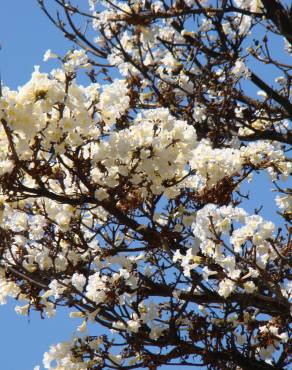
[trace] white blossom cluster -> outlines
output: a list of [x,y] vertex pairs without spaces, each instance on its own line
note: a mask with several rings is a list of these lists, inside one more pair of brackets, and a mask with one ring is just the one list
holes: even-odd
[[[250,216],[241,208],[234,208],[230,206],[224,206],[219,208],[212,204],[209,204],[197,212],[195,223],[193,225],[193,232],[199,240],[199,248],[205,256],[209,257],[222,267],[225,277],[219,284],[218,288],[218,293],[226,298],[240,287],[244,289],[245,292],[250,293],[256,289],[255,283],[250,279],[259,277],[259,271],[264,268],[268,262],[274,259],[276,255],[269,241],[273,239],[275,227],[272,222],[263,220],[262,216],[254,215]],[[250,247],[254,249],[255,257],[255,263],[249,264],[244,262],[244,255]],[[237,228],[231,227],[235,222],[243,225]],[[243,267],[248,270],[243,272]],[[212,270],[207,273],[212,275]],[[188,257],[188,252],[184,259]],[[188,264],[192,266],[192,262]],[[177,257],[173,259],[176,261]]]
[[[88,368],[86,364],[82,362],[76,362],[76,359],[72,357],[71,351],[74,346],[74,343],[68,342],[63,342],[51,346],[49,351],[44,354],[43,362],[45,369],[57,369],[80,370],[85,370]],[[52,367],[51,364],[52,362],[56,362],[57,366]]]
[[[288,177],[292,165],[285,160],[284,151],[276,144],[263,141],[237,147],[213,149],[211,142],[205,139],[198,142],[195,129],[185,121],[176,119],[166,108],[146,110],[136,116],[127,129],[114,130],[116,121],[129,107],[128,87],[124,80],[116,80],[110,85],[105,85],[100,94],[98,84],[83,88],[72,81],[67,94],[63,93],[66,75],[62,70],[54,71],[51,75],[43,74],[36,69],[30,82],[16,92],[5,89],[1,102],[1,115],[3,122],[1,144],[1,162],[2,176],[11,174],[18,160],[27,161],[33,158],[36,142],[40,144],[37,156],[38,160],[49,163],[52,171],[40,175],[41,180],[53,194],[75,196],[87,190],[84,184],[82,189],[76,187],[70,170],[74,168],[74,162],[66,153],[78,147],[82,148],[85,158],[89,160],[89,179],[94,189],[93,198],[97,202],[110,201],[113,192],[124,181],[129,192],[134,191],[143,202],[151,194],[156,196],[163,195],[167,199],[175,198],[186,188],[199,193],[206,189],[211,189],[223,179],[239,176],[248,165],[258,169],[267,169],[272,176],[281,175]],[[138,273],[133,270],[133,264],[140,264],[144,257],[140,256],[134,258],[110,257],[101,259],[93,256],[102,250],[95,239],[94,227],[107,221],[108,214],[100,207],[98,213],[81,211],[76,207],[66,204],[61,205],[45,197],[36,200],[29,198],[12,203],[7,202],[7,196],[1,196],[1,211],[2,227],[16,233],[9,250],[4,253],[5,262],[13,266],[17,261],[29,273],[54,271],[59,274],[67,273],[65,278],[52,280],[44,293],[39,296],[47,317],[55,316],[54,300],[58,300],[71,289],[75,289],[75,293],[101,307],[120,280],[124,281],[129,290],[118,297],[119,304],[128,305],[136,299],[136,290],[139,285]],[[177,249],[173,256],[173,262],[181,268],[185,277],[190,278],[193,271],[199,269],[205,281],[210,283],[221,297],[227,298],[233,294],[252,294],[257,292],[257,280],[261,275],[261,271],[277,257],[271,244],[275,239],[275,226],[258,215],[248,215],[243,209],[230,206],[219,207],[214,204],[208,204],[195,214],[184,215],[182,223],[175,226],[175,231],[180,232],[194,221],[192,228],[196,242],[183,253]],[[133,312],[129,320],[112,322],[112,331],[136,333],[146,324],[150,329],[149,336],[151,340],[160,339],[168,325],[159,322],[161,316],[159,304],[141,301],[138,313]],[[66,240],[60,240],[59,245],[54,245],[56,252],[52,253],[52,247],[42,244],[49,222],[53,223],[55,232],[65,233],[70,231],[71,223],[81,218],[84,234],[92,248],[84,252],[78,245],[80,239],[76,235],[76,245],[73,249]],[[75,369],[87,369],[85,364],[72,359],[72,344],[63,343],[51,348],[44,358],[45,369],[55,369],[50,364],[57,360],[58,368]],[[17,285],[11,281],[6,281],[3,274],[1,282],[1,303],[5,304],[7,296],[18,297],[26,304],[16,307],[16,313],[27,315],[31,303],[25,294],[21,294]],[[38,187],[33,165],[29,165],[29,170],[23,173],[22,184],[29,190]],[[89,276],[76,272],[68,276],[68,268],[94,261],[94,268]],[[216,283],[214,277],[218,272],[201,265],[206,257],[222,269],[223,278]],[[277,205],[287,213],[290,207],[289,197],[277,197]],[[89,315],[77,329],[81,333],[86,332]],[[254,253],[254,263],[250,262],[243,257],[248,253]],[[111,277],[104,272],[116,265],[115,272]],[[185,289],[172,294],[179,301]],[[157,223],[162,225],[168,222],[155,215]],[[10,154],[11,140],[16,150]],[[286,336],[278,334],[278,341]],[[258,355],[264,357],[262,348]],[[104,131],[103,122],[109,127]],[[31,214],[27,213],[28,206],[32,210]],[[50,159],[52,148],[55,155]],[[72,313],[71,317],[81,317]],[[200,250],[203,257],[198,256]]]
[[[140,187],[142,197],[146,196],[145,189],[149,183],[151,191],[155,194],[159,194],[163,192],[168,196],[173,197],[179,192],[179,187],[173,186],[183,178],[187,173],[186,166],[192,154],[192,150],[197,146],[195,130],[185,122],[176,120],[169,113],[168,109],[157,109],[153,110],[145,111],[142,115],[138,115],[133,124],[130,128],[111,134],[108,141],[104,141],[96,148],[92,158],[93,163],[100,163],[108,169],[107,174],[102,173],[96,166],[92,174],[93,180],[100,185],[106,184],[111,188],[115,187],[118,183],[120,176],[128,177],[131,184]],[[96,194],[97,198],[101,200],[108,195],[97,188]]]
[[[44,60],[54,58],[62,61],[62,68],[55,69],[49,74],[43,73],[36,67],[29,82],[14,92],[4,86],[0,100],[0,236],[1,241],[0,304],[4,304],[10,296],[23,303],[15,308],[17,314],[28,315],[32,307],[49,317],[56,315],[58,305],[72,306],[71,318],[81,320],[71,341],[52,345],[44,355],[43,366],[50,370],[84,370],[93,368],[152,367],[151,358],[159,352],[150,352],[156,346],[164,356],[164,346],[184,340],[192,346],[203,343],[227,345],[230,337],[241,352],[252,347],[256,360],[272,363],[289,341],[289,333],[284,327],[292,291],[289,282],[289,236],[273,222],[262,217],[260,208],[251,213],[244,210],[246,195],[241,193],[242,185],[256,173],[267,172],[279,192],[274,201],[285,221],[291,220],[291,194],[282,185],[292,172],[286,145],[280,144],[279,135],[287,133],[288,125],[277,109],[269,115],[265,113],[270,98],[266,92],[258,92],[257,109],[247,110],[247,98],[241,96],[241,83],[250,83],[254,79],[247,54],[255,55],[252,48],[242,55],[224,54],[220,48],[207,48],[217,43],[214,18],[215,10],[200,12],[200,6],[209,6],[209,1],[176,0],[168,7],[161,1],[103,2],[89,0],[93,26],[99,34],[93,42],[104,51],[107,43],[112,45],[106,56],[110,65],[117,67],[122,77],[101,85],[99,79],[85,87],[77,83],[76,77],[82,68],[91,76],[90,50],[72,50],[62,59],[50,50],[45,53]],[[234,6],[243,11],[223,18],[221,38],[225,35],[230,44],[249,34],[257,22],[250,12],[262,18],[263,5],[261,0],[234,0]],[[198,13],[199,24],[177,23],[172,20],[179,15],[182,7],[185,17]],[[115,335],[130,343],[132,350],[115,350]],[[90,328],[93,323],[105,328],[107,335],[91,336]],[[289,95],[284,88],[286,78],[279,76],[276,81],[280,87],[280,98]],[[208,54],[207,62],[200,58],[202,50]],[[230,93],[237,98],[225,105]],[[199,41],[203,43],[203,49],[196,49]],[[277,135],[275,140],[268,138],[271,133]],[[191,44],[193,53],[185,46]]]
[[[104,85],[103,90],[100,96],[99,104],[99,108],[101,112],[101,116],[105,123],[110,124],[114,124],[119,117],[126,111],[129,105],[129,101],[130,99],[128,95],[128,90],[125,81],[121,80],[116,80],[110,85]],[[114,105],[113,102],[118,102]]]

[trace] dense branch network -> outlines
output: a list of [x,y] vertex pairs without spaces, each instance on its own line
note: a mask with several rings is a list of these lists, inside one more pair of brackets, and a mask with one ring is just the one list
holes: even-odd
[[[3,87],[0,102],[0,190],[1,239],[0,302],[5,304],[7,295],[24,302],[15,308],[18,313],[28,315],[33,308],[43,316],[53,317],[59,306],[71,307],[70,317],[82,320],[73,339],[53,346],[44,354],[45,369],[71,370],[126,369],[157,369],[164,366],[190,366],[209,369],[288,369],[291,346],[290,310],[291,286],[291,191],[284,185],[292,169],[288,151],[292,141],[291,66],[289,62],[292,40],[292,16],[287,6],[276,0],[248,0],[108,1],[89,1],[89,10],[64,0],[38,1],[46,16],[77,46],[61,57],[48,50],[44,59],[57,58],[62,66],[47,74],[35,69],[30,81],[15,92]],[[259,173],[267,173],[273,182],[281,228],[263,217],[259,208],[252,213],[245,210],[249,197],[242,189]],[[90,80],[86,87],[77,83],[76,76],[84,70]],[[56,12],[46,3],[53,3],[59,8]],[[281,52],[274,46],[284,40]],[[96,332],[92,333],[92,324],[96,324]],[[262,206],[252,199],[254,207]]]

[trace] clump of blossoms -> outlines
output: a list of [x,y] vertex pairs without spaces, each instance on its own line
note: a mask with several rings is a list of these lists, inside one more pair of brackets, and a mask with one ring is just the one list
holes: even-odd
[[[44,73],[36,66],[30,80],[16,91],[3,86],[0,99],[0,265],[0,303],[4,305],[9,297],[17,299],[16,314],[29,315],[32,309],[49,319],[57,314],[60,306],[69,306],[69,317],[76,320],[76,331],[68,341],[52,345],[44,355],[43,367],[50,370],[155,369],[164,366],[198,366],[203,369],[288,369],[291,344],[290,310],[291,292],[291,193],[287,180],[291,172],[289,152],[292,109],[290,80],[292,68],[283,55],[291,41],[291,17],[283,4],[277,0],[223,1],[89,1],[89,13],[74,4],[56,0],[67,18],[64,22],[60,11],[50,17],[67,37],[78,45],[62,58],[50,50],[45,53],[44,60],[55,59],[62,64],[50,73]],[[269,177],[270,199],[260,205],[248,193],[254,189],[253,177]],[[263,80],[254,63],[271,66],[279,72],[275,81]],[[286,38],[285,51],[276,53],[267,36],[271,32]],[[77,82],[80,73],[86,74],[90,80],[86,88]],[[81,31],[79,20],[86,19],[85,31]],[[39,1],[48,16],[46,1]],[[273,216],[270,204],[278,207]],[[94,34],[85,32],[92,24]]]

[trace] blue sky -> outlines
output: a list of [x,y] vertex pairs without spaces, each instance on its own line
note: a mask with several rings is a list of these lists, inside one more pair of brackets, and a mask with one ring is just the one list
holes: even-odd
[[48,70],[51,64],[43,62],[43,56],[46,50],[51,48],[56,52],[62,54],[70,47],[70,44],[45,16],[41,11],[36,0],[26,0],[24,1],[15,0],[3,1],[1,5],[0,22],[0,42],[2,49],[0,52],[0,64],[2,79],[11,89],[23,84],[29,80],[34,65],[40,65],[42,70]]
[[[39,8],[36,0],[11,0],[2,2],[0,17],[0,43],[2,47],[0,54],[0,66],[2,79],[6,85],[14,89],[28,81],[35,65],[40,65],[42,70],[48,71],[52,65],[43,61],[43,55],[48,48],[62,55],[70,48],[70,43],[64,39],[60,32],[56,30]],[[33,313],[30,318],[17,315],[14,311],[15,303],[11,301],[8,305],[0,306],[0,325],[1,329],[0,340],[0,370],[32,370],[35,365],[41,364],[43,354],[51,344],[70,339],[72,333],[76,326],[77,322],[69,319],[66,310],[58,311],[56,318],[48,320],[42,320],[37,314]],[[263,215],[268,218],[271,211],[275,209],[272,201],[266,200],[275,197],[270,191],[271,185],[261,176],[252,187],[254,195],[259,203],[269,203]],[[254,208],[251,202],[248,207],[248,211],[252,211]]]

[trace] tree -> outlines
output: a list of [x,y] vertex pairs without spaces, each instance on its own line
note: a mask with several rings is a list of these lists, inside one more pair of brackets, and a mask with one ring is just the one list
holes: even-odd
[[[30,81],[15,92],[4,86],[1,92],[1,149],[0,158],[1,218],[1,304],[11,295],[25,304],[16,308],[18,313],[28,315],[31,309],[39,311],[41,315],[51,317],[60,305],[73,309],[69,316],[83,320],[72,340],[51,347],[44,357],[44,368],[64,370],[105,369],[157,369],[163,365],[186,366],[213,369],[288,369],[290,348],[291,246],[291,192],[284,183],[292,169],[288,151],[292,140],[290,128],[292,114],[291,91],[291,64],[287,60],[292,47],[292,15],[286,4],[276,0],[239,0],[89,1],[89,10],[64,0],[53,0],[58,9],[57,13],[43,0],[37,1],[50,19],[76,46],[62,58],[48,50],[44,59],[58,58],[62,66],[48,74],[35,70]],[[266,172],[271,176],[282,223],[280,227],[261,216],[261,207],[249,214],[244,208],[249,195],[242,192],[242,187],[256,174]],[[77,84],[76,77],[80,70],[86,71],[91,83],[86,87]],[[90,334],[86,335],[87,323],[91,323]]]

